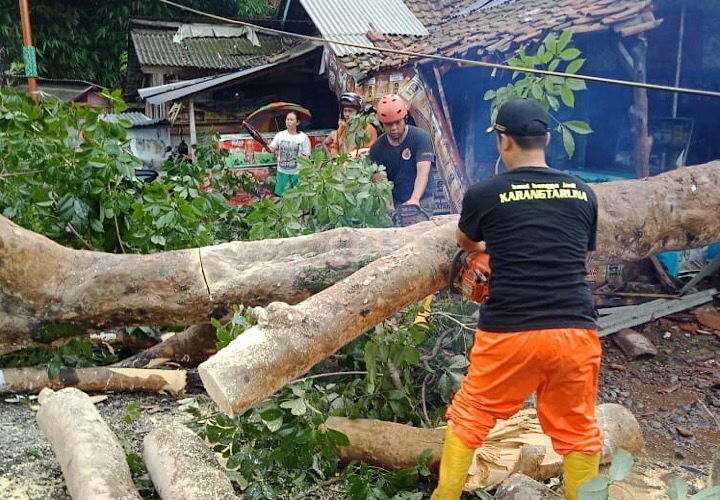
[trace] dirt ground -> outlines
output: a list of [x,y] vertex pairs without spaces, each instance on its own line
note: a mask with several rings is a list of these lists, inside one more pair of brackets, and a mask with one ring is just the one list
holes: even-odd
[[[604,354],[601,372],[599,402],[621,403],[632,411],[641,424],[646,448],[637,456],[633,474],[625,483],[629,492],[614,488],[611,492],[614,499],[650,500],[667,498],[665,484],[673,476],[680,476],[690,484],[691,492],[706,485],[712,458],[720,443],[720,324],[712,323],[720,318],[720,306],[711,304],[704,307],[652,321],[634,329],[644,335],[657,347],[658,353],[655,357],[631,360],[620,350],[610,336],[603,339]],[[12,500],[69,500],[60,469],[49,444],[37,426],[33,404],[10,402],[0,400],[0,498]],[[99,412],[115,432],[127,440],[136,453],[140,453],[141,438],[152,428],[167,419],[183,420],[188,418],[180,409],[176,398],[166,395],[110,394],[107,400],[97,405]],[[129,404],[139,402],[140,419],[130,424],[125,421]],[[143,491],[145,498],[152,498],[152,494]],[[698,321],[700,312],[705,323]]]

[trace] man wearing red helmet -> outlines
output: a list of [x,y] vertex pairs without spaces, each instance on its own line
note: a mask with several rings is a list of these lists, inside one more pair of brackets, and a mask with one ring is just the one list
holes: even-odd
[[429,134],[421,128],[406,124],[408,110],[405,101],[397,94],[389,94],[382,97],[376,106],[377,118],[383,124],[385,131],[370,148],[369,156],[373,162],[385,166],[388,178],[394,184],[392,192],[394,208],[402,204],[419,206],[431,215],[434,203],[434,191],[429,179],[435,152]]
[[357,143],[358,136],[361,130],[354,130],[350,123],[351,118],[359,113],[362,109],[362,100],[361,96],[353,92],[346,92],[341,95],[339,102],[341,117],[341,122],[329,147],[330,154],[335,156],[341,154],[351,153],[357,151],[361,148],[367,148],[371,146],[377,138],[377,133],[374,127],[369,123],[365,128],[365,137]]

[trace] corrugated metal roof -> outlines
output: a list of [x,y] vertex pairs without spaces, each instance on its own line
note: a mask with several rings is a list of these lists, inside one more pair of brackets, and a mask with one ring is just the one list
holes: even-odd
[[172,42],[176,31],[149,30],[144,28],[131,31],[131,37],[140,65],[147,66],[187,67],[210,69],[235,69],[254,65],[265,56],[281,51],[283,47],[280,39],[276,36],[258,34],[257,39],[260,43],[259,47],[245,36],[220,38],[202,37],[184,38],[181,43]]
[[245,69],[237,72],[203,78],[181,82],[183,85],[173,87],[174,84],[143,88],[138,90],[139,95],[149,103],[155,105],[162,104],[166,102],[178,100],[228,82],[269,68],[277,65],[279,63],[272,63]]
[[[426,36],[428,31],[402,0],[358,0],[340,2],[336,0],[299,0],[322,35],[326,38],[372,46],[372,42],[367,36],[368,31],[373,30],[385,34],[394,34],[410,36]],[[371,50],[330,44],[332,49],[338,56],[376,52]]]
[[306,42],[286,52],[281,60],[271,63],[244,69],[236,72],[199,78],[151,87],[138,89],[138,94],[149,103],[156,105],[172,101],[180,100],[191,95],[199,93],[212,88],[276,66],[289,60],[309,53],[317,48],[319,44],[315,42]]
[[133,127],[141,127],[150,126],[167,122],[166,118],[159,118],[153,119],[142,113],[138,112],[122,112],[124,113],[105,114],[101,116],[101,119],[111,123],[117,123],[121,120],[127,120],[131,123]]

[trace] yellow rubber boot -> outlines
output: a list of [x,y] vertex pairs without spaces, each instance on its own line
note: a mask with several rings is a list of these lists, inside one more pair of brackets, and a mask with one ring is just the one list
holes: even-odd
[[449,426],[445,433],[443,449],[441,459],[438,485],[431,496],[431,500],[458,500],[462,493],[462,489],[467,477],[468,471],[473,459],[475,450],[464,445],[455,434]]
[[582,484],[598,475],[601,455],[600,453],[593,455],[586,454],[578,452],[570,452],[564,458],[564,484],[565,496],[567,500],[577,500],[577,488]]

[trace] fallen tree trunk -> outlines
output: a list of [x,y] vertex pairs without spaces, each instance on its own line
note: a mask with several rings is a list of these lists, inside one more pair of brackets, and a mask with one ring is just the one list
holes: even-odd
[[430,228],[454,222],[453,216],[405,228],[359,230],[344,228],[298,238],[228,243],[210,247],[145,255],[120,255],[65,248],[42,236],[26,230],[0,216],[0,355],[61,337],[114,326],[143,325],[189,325],[206,322],[212,317],[223,318],[235,304],[264,305],[276,300],[296,303],[333,284],[368,263],[402,246]]
[[395,312],[427,295],[428,291],[438,290],[446,285],[449,264],[456,247],[448,243],[455,230],[455,225],[447,224],[436,228],[398,250],[364,267],[352,275],[295,306],[277,302],[270,304],[266,309],[256,308],[258,324],[247,330],[214,356],[198,366],[198,372],[208,393],[223,411],[231,415],[237,415],[309,370],[313,366]]
[[[542,432],[535,410],[523,410],[508,420],[499,420],[488,436],[482,447],[477,450],[465,486],[466,492],[496,484],[514,472],[520,472],[536,480],[546,480],[560,475],[562,471],[562,457],[553,450],[550,437]],[[328,417],[324,427],[341,432],[348,437],[351,445],[337,448],[337,453],[343,464],[356,460],[388,470],[397,470],[417,465],[419,456],[426,450],[432,450],[427,465],[433,473],[437,473],[444,439],[445,428],[430,429],[371,419],[352,419],[341,417]],[[631,412],[621,405],[613,404],[602,404],[597,407],[597,416],[603,432],[604,445],[602,463],[609,463],[617,450],[623,448],[634,454],[642,449],[643,441],[639,424]]]
[[172,361],[180,364],[185,367],[195,367],[217,351],[216,344],[216,329],[210,323],[194,325],[183,331],[175,334],[166,340],[114,364],[115,367],[130,368],[138,368],[149,367],[153,362]]
[[85,393],[73,388],[69,388],[56,392],[45,388],[39,395],[40,408],[37,415],[38,425],[50,443],[61,467],[70,496],[75,500],[99,500],[140,499],[132,479],[124,451],[117,438],[104,421]]
[[89,368],[65,368],[60,370],[57,378],[50,378],[46,369],[36,368],[9,368],[0,370],[0,393],[36,393],[45,388],[57,390],[68,387],[74,387],[80,390],[91,392],[106,391],[129,392],[141,391],[179,393],[185,389],[186,381],[186,372],[182,370],[161,370],[122,368],[91,367]]
[[157,492],[162,499],[175,500],[237,500],[231,481],[213,453],[198,436],[185,426],[178,424],[167,424],[148,433],[143,441],[143,460]]
[[[118,255],[67,249],[0,217],[0,354],[57,338],[112,326],[141,325],[190,325],[225,316],[233,304],[264,305],[277,301],[295,304],[324,289],[373,261],[403,246],[437,224],[454,224],[457,217],[447,216],[425,223],[400,229],[341,229],[290,239],[230,243],[204,248],[147,255]],[[720,161],[703,165],[683,168],[642,180],[615,181],[594,186],[601,204],[597,261],[626,261],[646,257],[660,251],[701,246],[720,240],[720,198],[716,194],[720,179]],[[403,291],[391,286],[385,291],[388,302]],[[445,286],[445,281],[437,281],[422,292],[427,294]],[[448,232],[445,241],[446,246],[455,247],[453,232]]]

